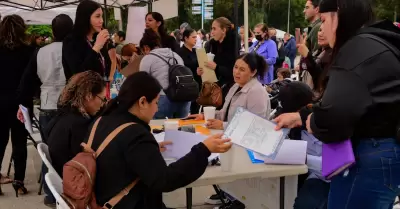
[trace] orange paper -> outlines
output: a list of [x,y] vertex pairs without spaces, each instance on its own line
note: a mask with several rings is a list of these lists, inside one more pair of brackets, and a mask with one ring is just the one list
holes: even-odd
[[179,120],[179,126],[195,125],[202,125],[206,122],[203,120]]
[[195,125],[195,129],[196,133],[199,133],[205,135],[210,135],[211,133],[209,129],[201,125],[197,125],[196,127]]

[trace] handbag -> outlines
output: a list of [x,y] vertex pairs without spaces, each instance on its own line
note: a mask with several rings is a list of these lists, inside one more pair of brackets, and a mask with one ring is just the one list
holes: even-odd
[[199,97],[198,97],[196,101],[199,105],[206,106],[213,106],[217,108],[223,105],[223,98],[222,91],[221,87],[216,83],[207,82],[203,82]]

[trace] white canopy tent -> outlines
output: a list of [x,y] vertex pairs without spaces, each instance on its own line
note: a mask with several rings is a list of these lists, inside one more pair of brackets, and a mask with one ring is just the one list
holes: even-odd
[[71,17],[72,21],[73,20],[75,19],[76,7],[73,6],[56,8],[45,10],[39,10],[29,11],[21,9],[19,9],[11,7],[7,7],[3,6],[4,7],[0,7],[0,13],[2,17],[13,14],[16,14],[22,17],[28,25],[44,25],[51,24],[52,20],[58,15],[61,14],[65,14]]
[[[0,6],[7,6],[30,11],[37,10],[46,10],[68,6],[76,6],[81,0],[0,0]],[[95,1],[102,5],[106,5],[108,7],[120,7],[125,5],[129,5],[141,1],[135,0],[93,0]],[[144,0],[145,3],[148,0]]]

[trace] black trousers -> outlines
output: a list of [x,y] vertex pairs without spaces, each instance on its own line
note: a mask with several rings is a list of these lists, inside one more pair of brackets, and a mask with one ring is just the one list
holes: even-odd
[[27,161],[27,135],[28,133],[25,128],[23,123],[20,122],[16,117],[18,109],[18,106],[11,106],[13,107],[0,108],[0,115],[4,118],[0,126],[0,168],[3,161],[4,156],[5,152],[10,136],[10,130],[11,132],[12,151],[14,166],[15,173],[14,175],[14,179],[20,181],[24,181]]

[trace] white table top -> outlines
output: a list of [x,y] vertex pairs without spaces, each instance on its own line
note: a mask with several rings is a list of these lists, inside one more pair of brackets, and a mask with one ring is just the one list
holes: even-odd
[[[233,156],[232,169],[228,172],[222,171],[221,166],[209,166],[206,170],[204,174],[197,180],[191,184],[186,187],[208,186],[207,185],[227,183],[242,179],[252,178],[256,177],[267,178],[290,176],[302,174],[307,173],[308,169],[306,165],[277,165],[255,164],[252,163],[247,153],[246,149],[235,145],[232,148]],[[152,120],[150,124],[153,125],[162,125],[164,120]],[[221,130],[211,130],[212,134],[221,133]]]

